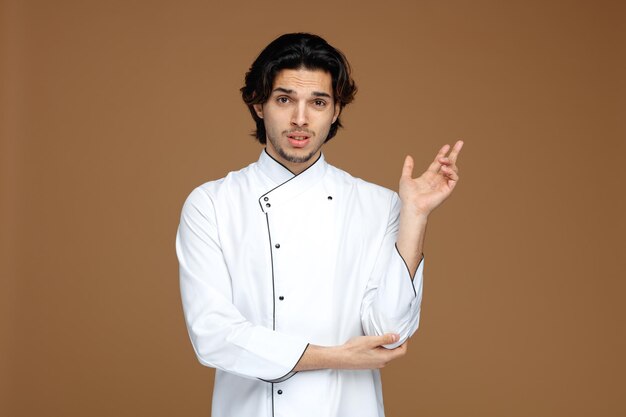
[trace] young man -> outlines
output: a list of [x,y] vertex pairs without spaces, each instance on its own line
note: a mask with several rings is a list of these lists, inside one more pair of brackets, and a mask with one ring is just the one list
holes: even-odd
[[315,417],[384,417],[379,367],[406,353],[407,339],[416,331],[419,321],[423,274],[422,248],[428,215],[449,196],[458,180],[456,161],[463,142],[443,146],[428,169],[419,178],[412,178],[413,159],[406,157],[400,180],[399,194],[353,177],[326,162],[321,151],[323,144],[336,134],[342,109],[353,100],[356,90],[346,58],[319,36],[299,33],[280,36],[263,50],[248,72],[241,93],[257,125],[256,137],[265,147],[258,161],[221,179],[204,184],[192,191],[184,205],[177,237],[182,302],[192,345],[201,364],[216,368],[212,417],[282,416]]

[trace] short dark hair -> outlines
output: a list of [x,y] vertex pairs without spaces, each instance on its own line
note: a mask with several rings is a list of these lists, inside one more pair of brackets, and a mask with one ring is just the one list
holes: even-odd
[[[346,58],[342,52],[328,44],[324,39],[317,35],[306,33],[292,33],[282,35],[270,43],[259,55],[253,63],[245,76],[245,84],[240,90],[243,98],[256,124],[256,131],[252,134],[262,144],[266,144],[266,132],[263,119],[259,118],[252,105],[265,103],[271,94],[274,80],[278,72],[284,69],[296,69],[303,68],[311,70],[323,70],[331,73],[334,100],[340,104],[340,112],[348,104],[353,101],[357,88],[351,76],[351,68]],[[331,126],[326,141],[331,139],[342,125],[339,118]]]

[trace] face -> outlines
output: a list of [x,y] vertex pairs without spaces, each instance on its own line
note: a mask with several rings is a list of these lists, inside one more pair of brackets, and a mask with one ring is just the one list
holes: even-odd
[[332,79],[330,73],[320,70],[299,69],[282,69],[275,77],[271,95],[265,103],[253,105],[256,114],[263,119],[266,131],[267,141],[266,149],[269,154],[296,174],[303,171],[317,159],[330,129],[331,124],[335,122],[340,112],[340,104],[333,102]]

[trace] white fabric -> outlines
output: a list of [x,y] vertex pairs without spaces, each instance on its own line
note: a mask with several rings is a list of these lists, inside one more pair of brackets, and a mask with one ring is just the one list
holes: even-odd
[[216,368],[212,417],[347,417],[384,417],[380,376],[378,370],[323,370],[291,372],[309,344],[337,346],[356,336],[399,332],[401,340],[389,348],[397,346],[413,334],[418,327],[422,289],[423,259],[413,280],[395,245],[399,219],[400,200],[395,192],[353,177],[328,164],[322,155],[311,167],[296,176],[263,151],[258,161],[221,179],[203,184],[191,193],[184,204],[176,242],[180,271],[180,286],[186,323],[196,355],[203,365]]

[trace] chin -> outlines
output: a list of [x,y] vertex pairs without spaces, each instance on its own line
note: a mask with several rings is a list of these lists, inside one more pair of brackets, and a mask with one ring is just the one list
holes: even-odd
[[279,153],[281,157],[288,161],[292,163],[302,163],[310,161],[314,156],[317,151],[310,151],[302,149],[302,152],[293,153],[291,152],[288,153],[283,151]]

